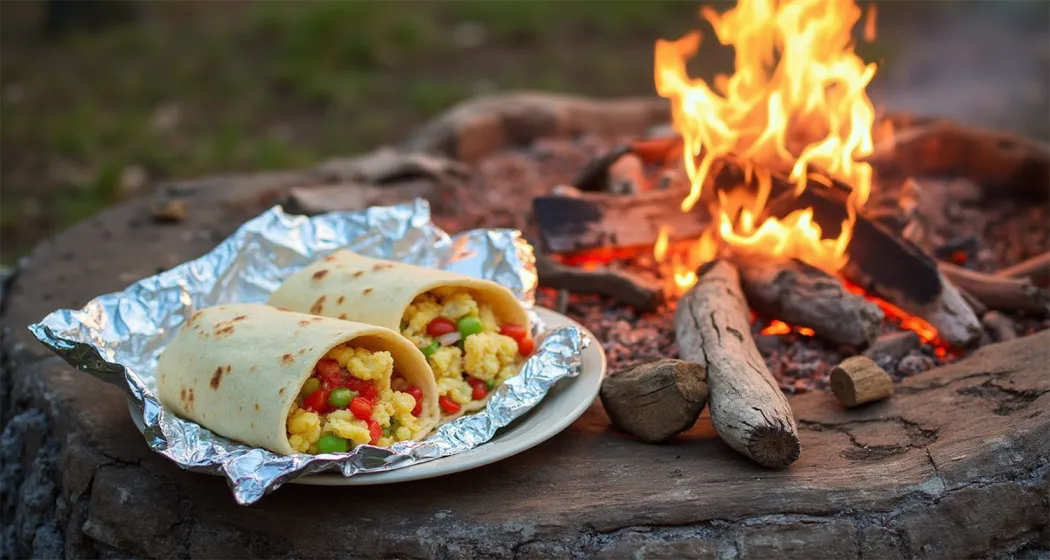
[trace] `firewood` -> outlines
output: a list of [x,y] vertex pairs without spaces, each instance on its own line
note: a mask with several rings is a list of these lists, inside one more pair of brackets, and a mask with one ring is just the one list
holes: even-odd
[[698,239],[707,228],[710,219],[705,208],[695,208],[692,212],[684,213],[680,210],[681,201],[689,194],[687,190],[650,190],[630,196],[586,192],[576,196],[540,196],[533,198],[533,213],[539,227],[540,239],[544,248],[551,253],[568,254],[601,249],[626,248],[634,249],[651,247],[658,237],[661,226],[667,226],[672,230],[671,240]]
[[878,337],[864,353],[863,355],[876,362],[879,366],[884,368],[897,363],[906,355],[920,346],[921,340],[916,332],[909,330],[884,334]]
[[890,397],[894,391],[893,381],[887,373],[870,359],[863,356],[854,356],[843,361],[831,371],[830,380],[832,390],[837,399],[846,407],[852,407]]
[[[863,209],[857,212],[851,239],[846,249],[848,261],[840,272],[845,279],[859,286],[867,292],[925,320],[937,329],[942,340],[951,346],[963,348],[976,343],[982,332],[978,318],[959,292],[940,272],[935,261],[918,247],[868,217]],[[839,189],[809,188],[799,196],[787,194],[771,202],[767,210],[769,214],[781,218],[798,209],[813,208],[813,220],[822,227],[825,237],[839,235],[842,221],[847,217],[845,196]]]
[[750,334],[750,310],[744,298],[736,268],[726,260],[714,260],[700,267],[696,284],[680,298],[675,317],[676,334],[680,354],[683,359],[706,366],[708,376],[710,412],[713,425],[723,440],[733,448],[766,467],[786,467],[799,458],[800,450],[797,428],[789,403],[763,361]]
[[555,309],[558,313],[565,314],[567,311],[570,298],[570,291],[563,289],[561,289],[557,292],[555,304]]
[[1050,298],[1045,290],[1041,290],[1025,279],[1006,278],[971,270],[952,264],[943,262],[938,265],[942,273],[953,283],[992,310],[1007,311],[1021,311],[1042,316],[1048,312],[1048,305]]
[[1024,196],[1040,200],[1047,198],[1050,181],[1050,147],[1045,142],[967,126],[947,121],[937,120],[898,130],[890,140],[876,144],[873,155],[867,159],[875,168],[880,177],[962,176],[984,187],[988,193]]
[[610,150],[602,153],[588,161],[578,172],[571,184],[582,191],[608,191],[608,173],[611,166],[624,155],[630,153],[630,146],[623,144],[617,146]]
[[982,324],[995,342],[1001,342],[1017,338],[1016,328],[1014,322],[1008,317],[996,311],[991,311],[983,315],[982,320]]
[[539,284],[545,287],[566,290],[577,293],[596,294],[604,295],[645,311],[650,311],[663,302],[663,290],[658,284],[628,272],[602,267],[592,270],[586,270],[564,265],[554,260],[549,256],[542,253],[536,253],[536,266]]
[[816,335],[837,344],[843,344],[861,348],[865,347],[875,339],[884,316],[878,307],[864,298],[846,290],[838,278],[796,259],[781,259],[736,251],[731,259],[739,270],[743,290],[752,309],[764,316],[778,319],[793,325],[812,329]]
[[1050,252],[1046,252],[996,272],[995,276],[1006,278],[1027,278],[1036,285],[1043,286],[1050,284]]
[[708,390],[704,366],[679,360],[664,359],[657,361],[639,364],[609,376],[603,381],[600,392],[601,401],[614,426],[646,442],[654,443],[665,441],[693,426],[707,402]]
[[610,166],[608,170],[608,183],[607,190],[613,194],[622,195],[633,195],[649,189],[648,182],[644,172],[644,166],[642,161],[636,154],[631,153],[623,156]]
[[355,183],[321,184],[308,187],[298,187],[291,189],[283,204],[285,210],[293,214],[314,215],[327,213],[360,210],[374,205],[393,204],[410,200],[417,197],[426,197],[434,192],[434,184],[428,180],[414,179],[401,184],[383,186]]

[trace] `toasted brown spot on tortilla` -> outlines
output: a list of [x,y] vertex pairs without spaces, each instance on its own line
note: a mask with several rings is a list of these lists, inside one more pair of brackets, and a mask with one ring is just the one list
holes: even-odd
[[327,269],[323,269],[316,272],[311,277],[315,280],[320,280],[327,275],[329,271]]
[[368,295],[373,292],[373,288],[368,288],[363,290],[363,295]]
[[257,366],[253,365],[254,366],[251,366],[249,371],[254,373],[255,372],[257,371]]
[[291,312],[291,310],[287,308],[279,307],[275,308],[280,311],[287,312]]
[[298,353],[301,355],[305,354],[306,350],[304,349],[300,349]]
[[300,327],[301,326],[305,326],[309,325],[311,321],[307,320],[303,320],[299,322]]
[[185,402],[187,397],[185,388],[180,389],[180,401]]
[[364,273],[364,271],[358,271],[351,275],[355,278],[357,278],[363,275]]
[[230,320],[233,321],[240,321],[245,319],[248,317],[245,315],[240,315]]
[[335,260],[336,258],[334,254],[331,254],[322,259],[326,262],[330,262]]
[[215,335],[219,338],[226,336],[234,332],[234,328],[231,324],[215,331]]
[[260,409],[260,407],[259,403],[255,403],[254,405],[254,409],[257,411],[261,410]]
[[327,296],[323,295],[317,299],[311,307],[310,310],[311,313],[320,314],[323,310],[324,302]]
[[393,265],[385,264],[379,263],[381,264],[377,264],[373,267],[373,271],[377,271],[385,269],[393,268]]
[[343,295],[339,296],[337,300],[337,304],[343,304],[345,301],[345,296],[341,296]]
[[348,319],[347,314],[343,313],[344,314],[340,314],[338,318],[343,320],[347,320]]
[[286,389],[286,388],[283,387],[279,389],[278,393],[283,395]]
[[209,384],[211,388],[217,390],[220,385],[222,377],[225,372],[224,368],[220,365],[215,371],[211,379]]
[[287,365],[287,364],[291,364],[294,360],[295,359],[293,355],[289,353],[287,353],[282,356],[281,357],[281,362]]

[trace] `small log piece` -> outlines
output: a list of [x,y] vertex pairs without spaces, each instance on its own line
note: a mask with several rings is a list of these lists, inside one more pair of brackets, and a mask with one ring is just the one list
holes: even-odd
[[954,284],[992,310],[1007,311],[1020,311],[1041,316],[1047,315],[1050,297],[1045,290],[1038,288],[1026,279],[1005,278],[968,269],[949,263],[941,262],[939,266],[941,272]]
[[831,388],[837,399],[846,407],[852,407],[890,397],[894,391],[893,381],[887,373],[869,358],[862,356],[854,356],[845,360],[833,369],[830,375]]
[[909,330],[892,333],[888,333],[877,338],[863,355],[875,362],[881,367],[885,368],[897,363],[906,355],[920,346],[921,340],[917,333]]
[[540,286],[578,293],[596,294],[605,295],[644,311],[654,310],[663,300],[663,291],[659,285],[639,276],[626,272],[603,267],[592,270],[586,270],[561,264],[545,254],[536,253],[536,268]]
[[1020,279],[1027,278],[1036,285],[1041,286],[1045,286],[1050,285],[1050,252],[1047,252],[998,271],[994,274],[999,277]]
[[706,366],[708,377],[710,412],[713,425],[723,440],[733,448],[766,467],[784,468],[799,458],[800,449],[796,423],[789,403],[763,361],[750,334],[750,311],[741,289],[737,270],[729,261],[718,259],[701,266],[697,272],[698,282],[680,298],[675,317],[676,332],[680,355],[683,359]]
[[617,195],[635,195],[642,191],[649,190],[649,183],[645,173],[643,161],[636,155],[630,152],[619,159],[608,168],[608,191]]
[[631,151],[630,146],[622,144],[591,159],[582,167],[574,178],[571,184],[582,191],[592,191],[599,192],[608,190],[609,180],[609,170],[620,158]]
[[984,314],[982,318],[982,324],[993,340],[997,342],[1003,342],[1009,340],[1016,339],[1017,335],[1015,325],[1011,319],[1005,315],[996,311],[991,311]]
[[732,259],[739,271],[743,290],[751,307],[758,313],[767,317],[779,319],[793,325],[812,329],[816,335],[834,343],[863,348],[869,345],[877,336],[884,314],[875,304],[846,290],[839,279],[797,259],[781,259],[736,251]]
[[603,381],[600,391],[601,401],[614,426],[618,429],[649,443],[663,442],[693,426],[707,402],[708,388],[705,369],[701,365],[673,359],[665,359],[639,364],[609,376]]

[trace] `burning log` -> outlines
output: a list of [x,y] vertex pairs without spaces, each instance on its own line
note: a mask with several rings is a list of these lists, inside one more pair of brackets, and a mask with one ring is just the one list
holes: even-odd
[[546,287],[578,293],[598,294],[608,296],[644,311],[655,309],[663,300],[663,293],[660,286],[641,277],[625,272],[602,267],[594,270],[586,270],[564,265],[541,253],[536,253],[536,266],[539,284]]
[[681,212],[680,204],[688,191],[676,190],[650,190],[631,196],[619,196],[606,193],[582,193],[578,196],[541,196],[533,198],[533,212],[539,226],[541,243],[548,252],[566,254],[599,249],[651,247],[658,237],[661,225],[671,227],[674,239],[696,239],[706,230],[709,219],[701,209],[688,213]]
[[611,166],[608,171],[608,190],[614,194],[623,195],[633,195],[648,189],[648,180],[645,175],[643,161],[633,153],[622,157]]
[[866,403],[884,399],[892,396],[894,389],[892,378],[881,368],[869,358],[862,356],[854,356],[843,361],[830,372],[830,382],[832,390],[837,399],[846,407],[853,407]]
[[996,272],[996,276],[1004,278],[1027,278],[1036,285],[1045,286],[1050,283],[1050,251],[1031,258]]
[[756,312],[797,326],[810,328],[817,335],[837,344],[843,344],[861,348],[865,347],[875,339],[884,316],[878,307],[861,296],[848,292],[839,279],[796,259],[780,259],[737,252],[732,258],[740,273],[741,283],[749,304]]
[[665,359],[637,365],[608,377],[603,381],[600,392],[602,403],[614,426],[646,442],[654,443],[665,441],[693,426],[707,402],[708,390],[704,366],[679,360]]
[[1036,287],[1028,280],[1001,277],[982,273],[948,263],[939,263],[940,270],[951,282],[975,298],[990,309],[1002,311],[1016,311],[1044,315],[1048,312],[1049,297],[1047,292]]
[[[911,314],[922,318],[938,331],[940,338],[948,344],[960,348],[969,346],[979,339],[981,330],[978,318],[959,292],[940,272],[935,261],[913,244],[895,234],[887,228],[871,219],[862,210],[857,213],[851,238],[846,250],[848,260],[841,272],[846,279],[862,288],[866,292],[881,298]],[[787,194],[772,202],[767,210],[768,214],[782,218],[796,210],[812,207],[815,221],[822,227],[825,237],[833,237],[839,234],[843,220],[847,217],[845,196],[839,189],[809,188],[800,195]]]
[[743,296],[736,268],[727,260],[714,260],[697,269],[698,282],[679,300],[675,318],[676,332],[680,355],[683,359],[706,366],[708,376],[710,413],[713,425],[726,444],[764,466],[776,468],[788,466],[800,457],[800,449],[796,423],[789,404],[761,357],[750,334],[750,310]]
[[582,167],[574,178],[571,184],[582,191],[608,191],[608,173],[611,166],[624,155],[630,153],[630,145],[620,145],[591,159]]

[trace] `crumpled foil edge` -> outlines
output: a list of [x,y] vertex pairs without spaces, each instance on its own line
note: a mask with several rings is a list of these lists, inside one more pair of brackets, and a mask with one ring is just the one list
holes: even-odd
[[[252,504],[293,478],[334,471],[346,476],[399,469],[470,450],[490,440],[498,431],[537,405],[557,381],[580,374],[583,350],[592,342],[582,330],[572,326],[549,330],[532,309],[537,281],[532,248],[516,230],[481,229],[450,236],[431,222],[428,202],[419,198],[411,203],[309,217],[288,215],[278,206],[247,222],[208,254],[132,284],[122,291],[99,296],[79,310],[57,310],[29,328],[36,338],[74,367],[123,388],[134,412],[141,419],[142,433],[150,448],[188,470],[224,476],[239,504]],[[535,354],[527,360],[519,374],[498,387],[485,409],[441,426],[423,442],[398,442],[388,449],[363,445],[344,455],[280,455],[221,437],[166,410],[155,397],[153,373],[162,348],[195,309],[232,302],[262,302],[289,274],[342,247],[369,255],[440,268],[495,281],[509,288],[529,310],[538,344]]]

